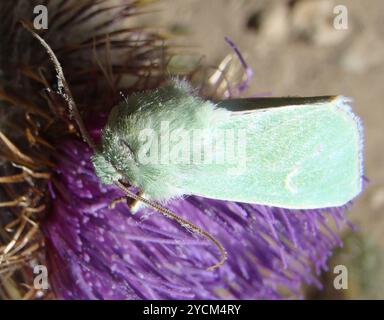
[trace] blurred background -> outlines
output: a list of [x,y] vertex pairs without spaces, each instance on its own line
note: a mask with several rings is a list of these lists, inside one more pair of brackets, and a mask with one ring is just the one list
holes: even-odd
[[[227,35],[237,44],[255,74],[247,95],[268,94],[275,96],[297,95],[302,96],[338,94],[354,97],[354,111],[362,118],[365,131],[365,174],[369,179],[366,189],[356,201],[348,216],[358,229],[353,233],[346,229],[344,233],[345,246],[332,255],[329,272],[324,274],[323,279],[326,289],[321,292],[308,290],[308,297],[319,298],[384,298],[384,111],[384,20],[382,16],[384,9],[384,0],[344,0],[340,1],[324,0],[188,0],[179,1],[165,0],[155,5],[157,12],[135,18],[132,25],[143,24],[155,27],[164,27],[172,32],[176,43],[180,45],[184,44],[198,55],[204,55],[204,64],[217,65],[232,50],[224,40]],[[343,264],[348,268],[349,276],[348,290],[335,290],[333,286],[333,266]],[[348,16],[343,29],[338,30],[333,25],[340,12],[334,8],[338,5],[343,5]]]

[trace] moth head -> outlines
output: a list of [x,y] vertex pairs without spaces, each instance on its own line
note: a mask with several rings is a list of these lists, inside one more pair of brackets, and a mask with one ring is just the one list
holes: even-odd
[[96,152],[92,157],[91,159],[94,166],[96,175],[98,176],[103,183],[107,184],[111,184],[118,180],[122,178],[122,177],[117,171],[113,165],[109,162],[103,154],[102,152]]
[[110,184],[123,178],[130,180],[135,175],[131,174],[136,171],[137,166],[136,161],[135,154],[126,137],[120,130],[113,130],[113,128],[107,126],[103,129],[102,136],[102,143],[99,149],[92,157],[92,161],[95,168],[95,173],[103,183]]

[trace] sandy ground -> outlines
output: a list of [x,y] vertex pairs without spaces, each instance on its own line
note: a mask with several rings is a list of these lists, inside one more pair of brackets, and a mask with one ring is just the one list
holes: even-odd
[[[300,96],[342,94],[354,98],[354,110],[362,119],[365,131],[365,172],[370,182],[362,196],[357,199],[349,217],[358,227],[363,237],[378,246],[374,255],[384,255],[384,134],[383,130],[384,112],[384,20],[382,16],[384,9],[384,0],[345,0],[338,2],[327,0],[276,1],[268,0],[165,0],[155,6],[161,12],[140,17],[140,22],[145,24],[166,26],[179,35],[178,42],[196,46],[194,50],[204,55],[207,63],[216,64],[231,50],[224,40],[224,36],[229,36],[238,46],[255,72],[249,94],[269,92],[275,96],[294,95]],[[342,4],[348,9],[348,28],[344,30],[337,30],[332,26],[336,15],[332,12],[336,4]],[[357,294],[352,297],[365,297],[364,294]]]

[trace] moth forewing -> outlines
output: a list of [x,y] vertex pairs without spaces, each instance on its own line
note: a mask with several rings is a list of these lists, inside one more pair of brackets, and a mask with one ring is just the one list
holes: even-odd
[[[340,96],[334,97],[245,99],[243,105],[241,99],[221,102],[218,106],[230,106],[230,108],[243,111],[233,111],[227,122],[221,124],[222,129],[234,129],[247,128],[246,169],[240,174],[230,174],[228,165],[214,164],[200,168],[184,186],[186,193],[201,195],[206,197],[296,209],[308,209],[341,206],[345,204],[361,192],[363,171],[362,166],[362,128],[359,118],[353,114],[349,105],[350,99]],[[267,108],[262,108],[260,101],[264,102],[272,99]],[[256,108],[252,111],[250,107],[251,101],[256,101]],[[297,104],[289,105],[290,100]],[[247,112],[241,107],[246,106]]]

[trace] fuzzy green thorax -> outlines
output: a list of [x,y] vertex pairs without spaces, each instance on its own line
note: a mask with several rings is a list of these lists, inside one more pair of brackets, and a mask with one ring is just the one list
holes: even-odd
[[128,101],[114,107],[102,132],[101,151],[95,154],[92,159],[97,174],[103,183],[109,184],[124,177],[132,184],[144,191],[150,198],[160,200],[183,194],[182,186],[186,183],[185,174],[193,172],[196,168],[189,160],[187,164],[153,163],[143,164],[139,156],[150,152],[159,153],[169,147],[167,141],[156,143],[143,139],[142,133],[150,129],[158,137],[165,135],[162,123],[167,123],[170,131],[182,129],[188,130],[193,128],[204,129],[214,125],[228,116],[229,112],[215,109],[215,105],[196,96],[187,82],[179,80],[173,80],[167,85],[155,90],[137,93],[129,97]]

